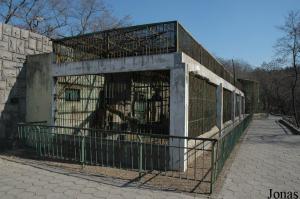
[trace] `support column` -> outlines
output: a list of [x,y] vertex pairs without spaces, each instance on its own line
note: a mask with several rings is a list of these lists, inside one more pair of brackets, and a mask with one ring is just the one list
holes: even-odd
[[51,120],[50,125],[55,126],[55,119],[56,121],[55,117],[57,109],[56,105],[57,97],[56,89],[57,77],[52,77],[52,84],[51,82],[52,87],[51,100]]
[[26,122],[47,121],[47,124],[50,125],[52,124],[52,90],[53,86],[52,75],[52,64],[55,57],[52,53],[50,54],[44,54],[29,56],[27,57],[26,72]]
[[219,128],[219,132],[220,132],[219,136],[221,136],[223,127],[223,87],[221,83],[217,88],[217,95],[216,93],[217,99],[217,119],[216,124],[217,122],[217,127]]
[[[188,137],[188,100],[189,80],[188,68],[186,64],[181,63],[174,68],[170,70],[170,135],[175,136]],[[169,168],[176,170],[185,171],[187,167],[187,139],[171,138],[170,141],[170,146],[169,150],[170,154],[170,162]]]

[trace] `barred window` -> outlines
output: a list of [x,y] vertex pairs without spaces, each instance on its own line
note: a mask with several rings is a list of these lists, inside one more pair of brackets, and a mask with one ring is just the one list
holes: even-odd
[[66,89],[65,92],[65,100],[68,101],[80,101],[80,89]]
[[58,77],[56,87],[57,95],[55,99],[56,106],[55,125],[62,126],[93,128],[109,130],[138,132],[140,133],[163,134],[169,134],[169,117],[170,113],[169,109],[170,87],[169,83],[170,79],[169,71],[164,71],[131,72],[121,73],[116,73],[92,75],[66,76]]

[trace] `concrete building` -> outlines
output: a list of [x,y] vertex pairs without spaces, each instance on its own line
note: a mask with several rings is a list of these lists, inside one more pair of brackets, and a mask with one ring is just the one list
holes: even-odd
[[[235,86],[233,76],[206,50],[176,21],[167,22],[116,29],[53,41],[53,53],[28,56],[27,62],[26,85],[26,122],[45,122],[49,125],[81,128],[102,129],[111,131],[130,132],[153,135],[173,136],[169,141],[170,146],[179,146],[179,150],[168,160],[173,169],[186,170],[190,153],[189,148],[199,144],[195,141],[191,142],[187,139],[180,139],[175,137],[208,138],[217,138],[222,135],[224,129],[242,121],[244,117],[245,100],[241,85],[237,82]],[[168,153],[173,154],[175,149],[170,149]],[[202,144],[203,148],[210,146]]]
[[25,75],[26,73],[24,65],[27,55],[39,54],[43,53],[52,52],[52,41],[48,38],[44,36],[6,24],[0,24],[0,150],[10,144],[15,137],[17,128],[16,126],[17,122],[25,121],[26,103],[25,104],[26,93]]

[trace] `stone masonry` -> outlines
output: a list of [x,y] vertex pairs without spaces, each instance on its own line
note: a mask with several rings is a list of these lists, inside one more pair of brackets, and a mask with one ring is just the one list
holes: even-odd
[[16,122],[24,121],[25,115],[25,100],[26,94],[25,73],[26,75],[25,67],[26,55],[30,55],[44,53],[52,51],[52,41],[46,37],[20,28],[5,24],[0,24],[0,149],[4,147],[4,143],[9,143],[8,139],[13,138],[16,134]]

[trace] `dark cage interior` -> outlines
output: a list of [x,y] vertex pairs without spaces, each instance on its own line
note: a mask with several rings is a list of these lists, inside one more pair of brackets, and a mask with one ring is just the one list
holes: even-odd
[[235,103],[236,103],[235,108],[235,117],[238,117],[240,113],[241,109],[240,111],[241,107],[240,108],[241,103],[241,96],[237,94],[235,94],[235,100],[236,98]]
[[227,122],[227,121],[231,120],[232,116],[231,111],[232,113],[232,92],[226,89],[223,89],[223,123]]
[[190,72],[189,81],[189,121],[188,125],[189,131],[189,137],[196,137],[210,130],[216,125],[216,86],[208,82],[208,80],[200,76]]
[[56,84],[56,98],[55,96],[56,105],[55,124],[59,126],[64,126],[86,128],[92,128],[109,130],[126,131],[156,134],[169,134],[169,97],[170,99],[169,71],[149,71],[145,72],[138,72],[116,73],[93,75],[70,76],[58,77]]

